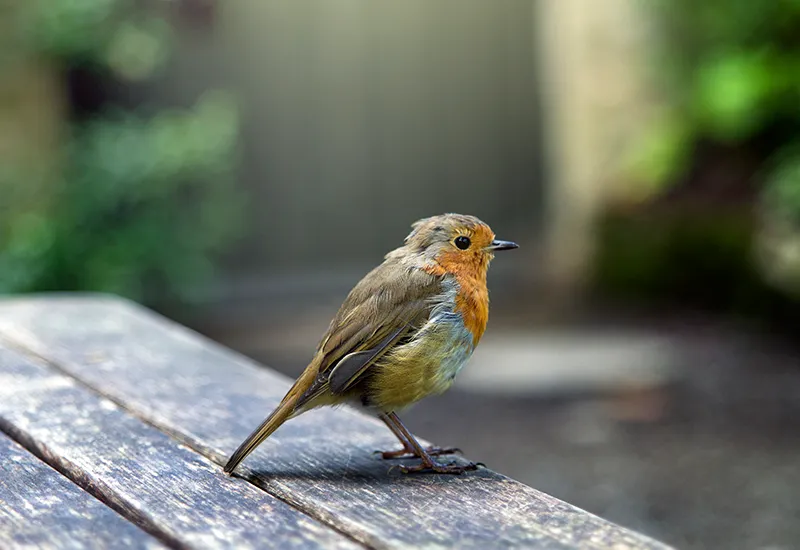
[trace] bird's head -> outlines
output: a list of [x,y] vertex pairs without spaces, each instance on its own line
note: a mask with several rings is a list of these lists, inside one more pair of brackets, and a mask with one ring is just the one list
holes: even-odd
[[478,274],[484,274],[496,252],[518,248],[517,244],[509,241],[497,240],[494,233],[489,226],[474,216],[449,213],[422,219],[412,224],[412,231],[405,239],[405,246],[391,253],[391,255],[410,255],[428,262],[434,262],[449,272],[474,271]]

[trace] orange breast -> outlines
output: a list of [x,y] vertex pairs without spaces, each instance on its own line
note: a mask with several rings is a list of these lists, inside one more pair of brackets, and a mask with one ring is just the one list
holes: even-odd
[[481,280],[473,278],[457,277],[460,287],[459,291],[456,298],[456,304],[455,311],[461,313],[465,327],[473,334],[473,345],[476,347],[484,332],[488,321],[489,305],[489,299],[485,279]]
[[473,334],[473,345],[477,346],[485,330],[488,319],[489,307],[489,299],[486,279],[488,264],[482,257],[478,256],[467,258],[456,253],[447,252],[438,259],[439,266],[429,272],[440,275],[446,273],[454,276],[459,285],[459,291],[456,297],[455,311],[461,314],[466,328]]

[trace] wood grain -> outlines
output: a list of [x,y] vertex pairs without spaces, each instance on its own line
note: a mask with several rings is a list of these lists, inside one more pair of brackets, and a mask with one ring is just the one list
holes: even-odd
[[[277,499],[240,480],[231,481],[220,476],[211,462],[81,386],[72,379],[15,351],[0,348],[0,427],[64,474],[117,511],[172,547],[213,548],[361,548],[357,544]],[[111,537],[115,531],[96,525],[103,537]],[[58,536],[59,526],[51,525],[52,536]]]
[[95,498],[81,489],[5,435],[0,432],[0,548],[37,548],[41,549],[76,548],[104,550],[108,548],[145,549],[166,548],[161,542],[126,520]]
[[[244,462],[242,470],[249,481],[366,544],[377,548],[438,547],[480,548],[489,547],[581,548],[668,548],[662,544],[611,523],[487,469],[463,476],[405,476],[388,470],[389,464],[374,456],[373,450],[397,447],[393,436],[379,422],[348,408],[316,410],[286,424]],[[289,380],[133,304],[109,297],[70,298],[64,297],[0,302],[0,336],[53,362],[59,368],[221,465],[230,453],[268,413],[288,388]],[[309,354],[316,343],[309,341]]]

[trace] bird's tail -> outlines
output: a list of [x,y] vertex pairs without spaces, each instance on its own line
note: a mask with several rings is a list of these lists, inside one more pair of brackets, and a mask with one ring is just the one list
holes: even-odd
[[295,383],[274,411],[263,421],[261,425],[250,434],[231,456],[223,469],[224,473],[230,475],[237,466],[254,450],[286,421],[306,410],[303,405],[307,404],[311,397],[306,391],[310,385],[308,378],[313,382],[315,376],[306,376],[313,369],[308,369]]

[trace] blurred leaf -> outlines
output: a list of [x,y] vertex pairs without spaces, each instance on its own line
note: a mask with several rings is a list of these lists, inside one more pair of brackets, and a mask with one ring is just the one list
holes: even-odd
[[48,54],[60,57],[91,57],[104,47],[109,38],[120,7],[126,0],[27,0],[21,19],[21,24],[29,42],[36,49]]
[[167,44],[169,36],[169,29],[163,20],[151,19],[138,24],[127,22],[120,25],[113,34],[105,54],[105,61],[112,71],[129,81],[139,81],[151,76],[156,69],[164,65],[168,54]]
[[646,134],[636,147],[632,149],[626,164],[625,174],[638,183],[647,187],[647,194],[656,192],[672,181],[687,168],[692,145],[692,128],[687,119],[678,112],[671,112],[654,123],[650,132]]
[[697,82],[694,108],[697,116],[707,128],[712,135],[724,141],[733,141],[747,138],[760,128],[769,107],[768,103],[778,88],[779,83],[774,61],[764,54],[748,52],[721,56],[699,67],[697,73]]
[[779,215],[796,223],[800,223],[800,144],[790,144],[775,155],[771,162],[771,166],[767,171],[765,187],[764,200],[774,215]]

